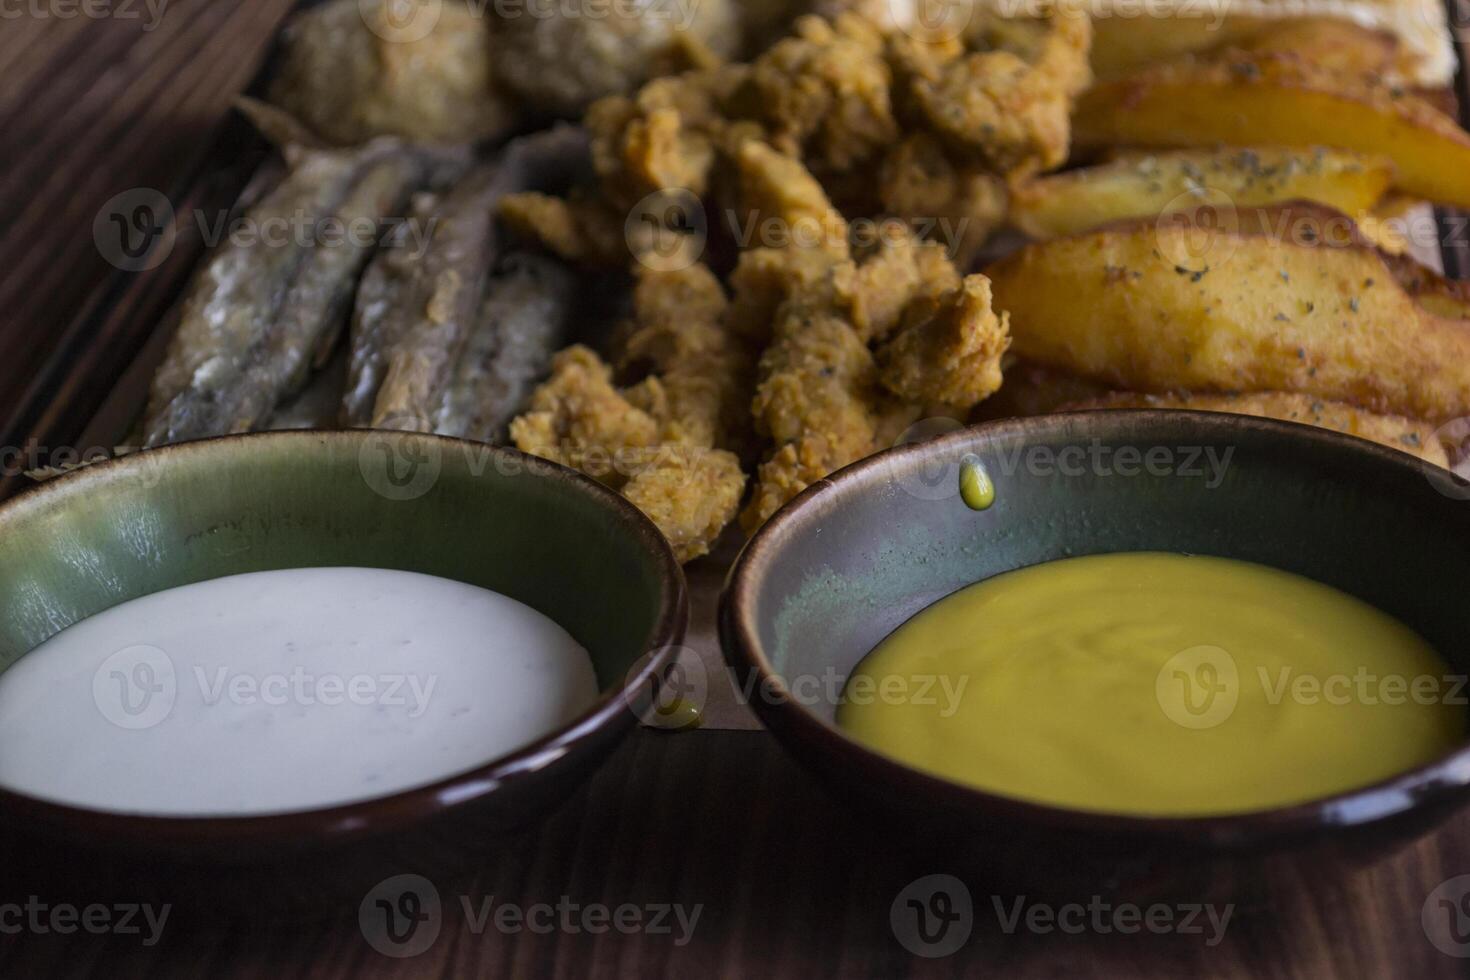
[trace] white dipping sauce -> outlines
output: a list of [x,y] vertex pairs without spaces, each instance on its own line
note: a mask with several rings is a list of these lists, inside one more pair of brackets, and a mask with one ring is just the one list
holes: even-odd
[[311,809],[391,794],[477,767],[552,732],[589,707],[599,694],[590,656],[561,626],[522,603],[488,590],[428,575],[368,568],[310,568],[237,575],[167,590],[107,610],[58,633],[0,675],[0,786],[39,798],[103,810],[176,816],[275,813]]

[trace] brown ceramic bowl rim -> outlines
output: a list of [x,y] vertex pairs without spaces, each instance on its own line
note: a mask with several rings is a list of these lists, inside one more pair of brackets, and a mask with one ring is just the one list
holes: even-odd
[[366,439],[430,440],[467,452],[514,462],[528,477],[560,482],[604,508],[609,517],[627,527],[646,554],[654,559],[661,585],[658,615],[644,644],[646,652],[619,683],[602,692],[596,702],[570,722],[511,753],[431,783],[378,797],[322,808],[255,815],[169,816],[102,810],[59,803],[0,788],[0,812],[15,814],[52,829],[82,833],[98,843],[122,839],[152,848],[185,845],[241,843],[309,846],[404,829],[481,799],[504,784],[531,775],[607,731],[632,726],[637,719],[629,692],[639,690],[670,662],[687,629],[689,608],[685,577],[667,540],[647,516],[618,494],[574,469],[509,448],[430,434],[363,429],[359,430],[294,430],[231,435],[179,443],[91,464],[0,503],[0,528],[53,499],[128,476],[129,471],[183,457],[246,451],[265,444],[300,443],[303,455],[332,443],[357,450]]
[[732,568],[720,598],[719,633],[727,660],[735,671],[754,671],[759,682],[752,690],[771,690],[776,696],[751,699],[758,716],[778,737],[814,743],[849,769],[840,778],[876,777],[914,798],[1056,830],[1170,840],[1212,846],[1246,846],[1308,833],[1327,825],[1352,826],[1376,822],[1465,790],[1470,784],[1470,741],[1423,765],[1358,789],[1281,807],[1217,815],[1175,817],[1086,810],[1034,802],[973,787],[930,774],[864,747],[802,705],[788,690],[768,658],[759,637],[754,601],[765,571],[780,560],[790,531],[820,516],[820,509],[840,502],[841,496],[862,493],[873,476],[909,466],[935,453],[952,452],[981,438],[998,442],[1035,433],[1047,437],[1066,431],[1101,438],[1131,439],[1168,425],[1200,436],[1262,431],[1321,446],[1325,452],[1354,454],[1375,466],[1414,471],[1429,481],[1450,479],[1470,493],[1470,483],[1412,455],[1372,442],[1314,426],[1271,419],[1192,410],[1114,409],[1069,412],[981,423],[926,441],[889,449],[855,463],[808,487],[767,521],[747,543]]

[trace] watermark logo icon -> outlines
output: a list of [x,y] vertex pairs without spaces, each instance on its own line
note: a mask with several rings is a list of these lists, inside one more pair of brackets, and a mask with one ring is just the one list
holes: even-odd
[[1225,263],[1238,247],[1239,218],[1234,201],[1227,193],[1215,188],[1199,187],[1178,195],[1165,205],[1155,225],[1155,236],[1161,257],[1174,265],[1178,274],[1201,278],[1213,268]]
[[668,188],[651,192],[635,204],[625,221],[625,241],[630,251],[642,265],[656,272],[673,272],[689,268],[702,258],[708,238],[708,216],[698,196],[685,188]]
[[415,957],[430,948],[437,939],[442,926],[442,904],[437,888],[425,877],[414,874],[402,874],[385,879],[369,891],[359,906],[359,925],[363,936],[372,948],[383,955],[395,958]]
[[972,932],[974,920],[973,903],[968,887],[955,876],[944,874],[934,874],[917,879],[904,888],[893,901],[890,910],[890,923],[894,936],[904,948],[914,955],[927,958],[939,958],[951,955],[964,946]]
[[443,0],[359,0],[359,12],[368,29],[384,40],[394,43],[413,43],[424,39],[436,28],[442,15]]
[[[901,489],[914,498],[926,501],[942,501],[952,498],[960,492],[959,474],[965,460],[960,454],[949,457],[933,456],[921,466],[906,470],[897,477]],[[894,443],[895,447],[925,442],[965,428],[962,422],[943,416],[923,419],[908,427]]]
[[928,42],[952,41],[963,36],[973,17],[975,6],[974,0],[887,0],[886,11],[889,22],[895,27],[917,40]]
[[1470,874],[1453,877],[1443,882],[1428,895],[1421,909],[1421,924],[1427,937],[1440,952],[1455,958],[1470,958]]
[[102,257],[116,268],[128,272],[141,272],[157,267],[171,254],[176,238],[175,214],[171,203],[165,195],[153,188],[134,188],[116,195],[103,204],[93,221],[94,243]]
[[[673,646],[671,659],[665,670],[655,673],[646,683],[626,686],[624,697],[628,706],[645,726],[666,731],[682,731],[698,727],[709,698],[709,675],[703,660],[694,649],[684,646]],[[629,673],[630,678],[647,663],[648,657],[638,659]]]
[[1197,730],[1213,728],[1224,723],[1233,713],[1239,698],[1240,680],[1237,664],[1228,652],[1218,646],[1200,645],[1176,653],[1165,662],[1156,676],[1156,697],[1166,716],[1181,727]]
[[441,446],[435,438],[379,430],[368,433],[360,446],[358,456],[359,471],[368,487],[380,496],[392,501],[410,501],[424,496],[435,486],[442,471],[443,459]]
[[92,691],[95,704],[106,719],[121,728],[135,730],[151,728],[165,720],[171,712],[177,697],[177,679],[173,661],[163,650],[151,645],[134,645],[115,652],[102,662],[93,675]]

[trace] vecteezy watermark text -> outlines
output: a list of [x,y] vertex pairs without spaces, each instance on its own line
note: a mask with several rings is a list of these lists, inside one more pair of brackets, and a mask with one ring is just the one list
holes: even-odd
[[79,17],[94,20],[140,21],[143,32],[151,32],[159,26],[170,0],[0,0],[0,21],[25,19],[50,20],[72,20]]
[[[408,717],[417,718],[427,710],[439,677],[404,673],[353,674],[315,673],[299,665],[288,671],[259,674],[236,672],[224,665],[209,669],[194,663],[192,673],[200,702],[206,709],[221,706],[342,706],[407,708]],[[145,644],[122,648],[103,661],[94,672],[92,686],[94,701],[104,717],[121,728],[132,730],[149,729],[161,723],[172,713],[182,686],[173,660],[163,649]]]
[[[690,943],[704,910],[704,904],[579,902],[564,894],[553,901],[522,903],[499,900],[493,895],[477,897],[459,895],[457,904],[467,930],[476,937],[492,930],[503,935],[531,934],[640,934],[666,938],[677,947]],[[381,954],[397,958],[417,956],[432,946],[442,929],[446,906],[433,882],[417,874],[401,874],[385,879],[366,893],[359,906],[359,926],[366,942]]]
[[[1009,896],[991,895],[989,904],[1002,933],[1126,935],[1142,934],[1198,936],[1211,948],[1223,941],[1236,906],[1193,902],[1141,904],[1111,901],[1097,894],[1087,900],[1056,904],[1032,900],[1025,895]],[[895,939],[911,953],[928,958],[948,957],[966,944],[973,929],[976,913],[971,893],[963,881],[949,874],[933,874],[916,879],[899,892],[890,907],[890,925]]]
[[106,201],[93,220],[93,239],[100,254],[112,265],[124,271],[139,272],[155,268],[169,257],[180,234],[191,222],[200,241],[211,250],[227,244],[238,249],[295,247],[305,249],[396,249],[417,258],[427,250],[440,224],[438,216],[429,215],[345,217],[302,210],[270,215],[239,214],[226,210],[210,212],[198,208],[182,216],[176,213],[165,195],[153,188],[132,188]]
[[141,936],[142,946],[151,947],[159,942],[171,912],[172,904],[126,903],[77,905],[69,903],[49,903],[32,894],[24,903],[14,902],[0,903],[0,935],[30,934],[35,935],[70,935],[80,932],[97,935]]

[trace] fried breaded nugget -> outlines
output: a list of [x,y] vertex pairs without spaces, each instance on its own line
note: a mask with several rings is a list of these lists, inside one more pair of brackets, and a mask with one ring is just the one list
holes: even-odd
[[574,193],[565,199],[538,192],[522,192],[507,195],[500,201],[498,213],[505,226],[523,239],[539,243],[565,261],[595,268],[623,266],[632,254],[626,238],[623,220],[601,201],[591,200],[585,195]]
[[889,390],[903,399],[948,405],[963,413],[1001,387],[1001,357],[1009,345],[1008,314],[993,312],[989,280],[979,274],[967,277],[960,289],[912,304],[905,313],[905,322],[897,336],[877,352],[881,383]]
[[707,554],[713,543],[735,518],[745,487],[745,475],[736,456],[728,451],[668,444],[660,447],[649,464],[642,466],[623,488],[623,495],[654,522],[672,545],[676,558],[682,563]]
[[[821,184],[800,160],[761,141],[747,140],[738,147],[736,162],[739,179],[740,210],[758,234],[778,233],[781,240],[770,245],[788,252],[805,251],[820,253],[834,262],[851,257],[848,222],[831,202]],[[755,241],[757,248],[769,244],[763,241]]]
[[717,278],[705,265],[697,264],[684,269],[664,271],[643,269],[633,294],[637,326],[627,339],[620,360],[620,367],[641,366],[657,375],[668,403],[661,440],[695,446],[731,448],[743,445],[749,425],[748,407],[753,386],[753,357],[748,347],[723,324],[730,305]]
[[967,39],[968,52],[955,55],[952,49],[896,37],[891,48],[908,82],[906,100],[926,125],[956,149],[977,157],[998,174],[1017,175],[1057,167],[1068,157],[1072,101],[1091,81],[1088,59],[1092,27],[1086,15],[1066,4],[1057,4],[1047,16],[1031,24],[999,17],[978,9]]
[[630,450],[641,450],[654,445],[660,436],[660,423],[654,416],[630,403],[613,385],[611,368],[586,346],[573,345],[554,356],[551,375],[533,394],[528,411],[513,421],[510,427],[511,439],[520,450],[576,468],[618,490],[627,479],[626,466],[615,464],[630,457]]
[[1449,467],[1448,455],[1432,424],[1400,416],[1375,414],[1343,402],[1319,399],[1304,394],[1281,392],[1259,392],[1238,395],[1114,393],[1106,397],[1063,405],[1060,411],[1120,408],[1176,408],[1229,413],[1299,422],[1326,428],[1372,441],[1410,454],[1440,466]]
[[648,377],[622,390],[613,384],[613,370],[589,349],[577,345],[556,356],[550,378],[533,395],[529,411],[511,424],[511,436],[519,449],[572,466],[620,491],[654,520],[673,544],[681,562],[704,554],[736,511],[746,483],[738,457],[726,447],[742,444],[749,420],[753,367],[750,351],[722,324],[729,305],[717,278],[703,264],[675,270],[642,269],[634,293],[635,324],[624,345],[620,367],[643,369]]
[[[977,278],[973,290],[958,290],[959,277],[937,246],[918,242],[900,225],[897,234],[884,237],[856,262],[843,235],[840,245],[770,250],[760,258],[761,276],[747,275],[762,291],[748,306],[777,304],[753,405],[757,429],[776,443],[773,453],[759,469],[757,490],[741,519],[751,531],[810,482],[885,447],[922,413],[921,401],[953,400],[967,404],[996,388],[1005,326],[988,311],[988,292]],[[834,213],[816,181],[798,162],[765,146],[748,145],[740,155],[742,183],[779,215],[815,215],[832,222]],[[889,349],[895,378],[912,398],[898,398],[884,390],[868,339],[890,333],[899,327]],[[784,257],[796,271],[783,277],[778,270]],[[830,267],[825,278],[817,271],[822,260]],[[736,305],[742,303],[737,280]]]
[[722,529],[734,519],[746,482],[737,456],[725,450],[666,440],[665,435],[689,432],[668,414],[672,401],[658,379],[652,377],[624,393],[611,384],[612,369],[586,347],[574,346],[556,356],[551,377],[534,393],[529,411],[511,423],[511,438],[520,450],[573,467],[619,491],[649,516],[671,542],[681,562],[706,554]]
[[961,278],[939,244],[918,241],[905,225],[890,223],[885,225],[876,247],[864,256],[860,264],[848,262],[835,266],[832,271],[833,301],[845,314],[865,342],[883,341],[899,326],[909,305],[920,297],[933,298],[959,288]]
[[922,216],[924,236],[945,246],[954,263],[961,269],[969,268],[992,233],[1004,223],[1009,203],[1005,181],[974,164],[956,162],[940,140],[931,133],[913,133],[889,149],[880,166],[878,196],[884,213],[897,216]]
[[748,78],[749,66],[729,65],[652,80],[631,97],[611,97],[597,101],[588,110],[584,122],[591,135],[593,165],[603,192],[615,206],[624,209],[656,190],[679,189],[701,196],[709,189],[709,174],[726,134],[734,126],[725,107],[732,91]]
[[831,296],[818,288],[810,294],[791,297],[779,309],[772,342],[761,358],[759,383],[753,405],[757,429],[777,443],[772,457],[760,467],[757,493],[742,516],[743,526],[752,531],[811,481],[883,448],[882,436],[917,418],[920,409],[888,396],[879,385],[875,358],[853,325],[831,308]]
[[758,102],[773,145],[786,154],[805,160],[814,171],[848,172],[879,155],[899,135],[890,100],[891,72],[884,58],[884,38],[878,27],[861,17],[844,13],[831,22],[812,15],[796,21],[793,35],[777,42],[753,63],[748,84]]

